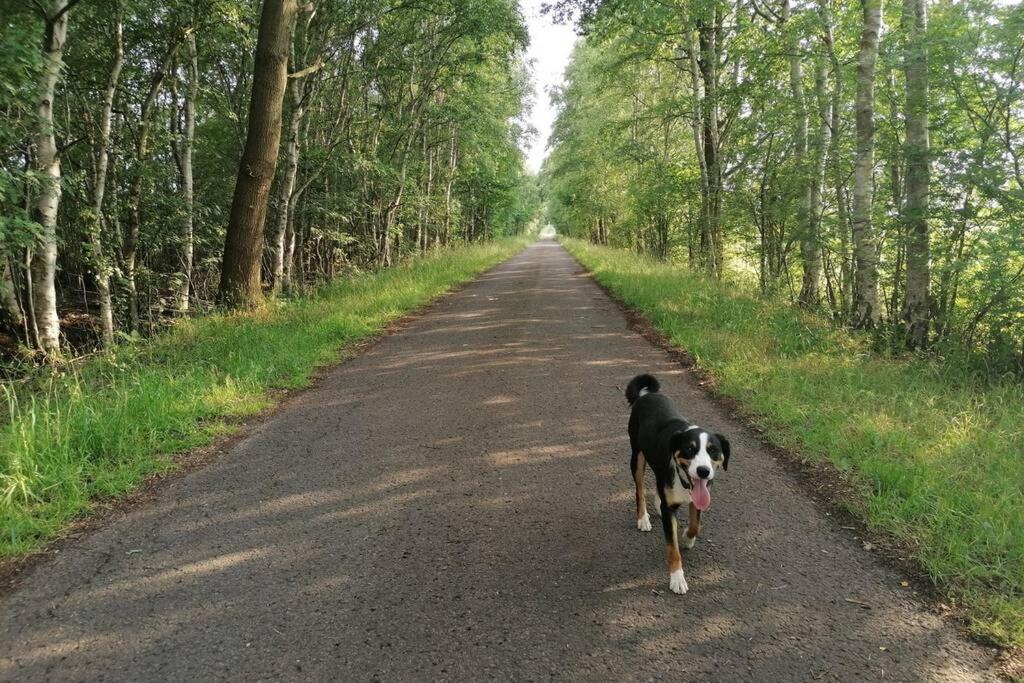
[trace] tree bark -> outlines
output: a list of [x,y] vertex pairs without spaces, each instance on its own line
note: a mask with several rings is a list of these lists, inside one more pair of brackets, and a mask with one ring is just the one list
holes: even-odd
[[93,270],[98,293],[103,347],[110,348],[114,342],[113,312],[110,282],[113,268],[103,249],[104,205],[105,193],[109,163],[113,105],[124,60],[122,7],[119,1],[115,12],[114,37],[115,54],[104,96],[99,124],[99,138],[96,145],[97,158],[93,188],[93,214],[89,223],[89,254],[87,260]]
[[816,229],[816,215],[811,209],[813,177],[806,170],[806,161],[809,149],[808,142],[809,114],[803,87],[803,65],[800,52],[799,36],[797,32],[786,26],[791,15],[790,0],[783,0],[781,23],[790,34],[789,45],[790,54],[789,65],[790,88],[796,110],[793,162],[799,199],[797,222],[799,226],[803,267],[803,279],[799,302],[803,306],[816,306],[818,298],[818,282],[820,278],[820,252],[815,235]]
[[296,78],[290,85],[293,107],[289,124],[286,155],[287,163],[285,175],[280,187],[274,237],[273,293],[278,294],[282,289],[285,278],[288,228],[293,197],[295,191],[300,159],[300,139],[301,125],[306,109],[306,98],[301,85]]
[[819,60],[815,66],[815,93],[818,109],[818,128],[814,142],[814,164],[808,196],[808,212],[803,251],[804,263],[803,280],[800,298],[801,304],[807,307],[816,307],[821,302],[820,285],[822,274],[821,219],[822,209],[822,193],[824,184],[825,158],[829,143],[830,128],[829,121],[831,107],[826,92],[826,73],[824,61]]
[[860,329],[873,329],[880,321],[878,299],[876,242],[872,222],[874,183],[874,82],[881,24],[882,0],[862,0],[863,26],[857,64],[856,119],[856,149],[854,181],[852,228],[855,258],[853,326]]
[[845,180],[842,166],[841,143],[841,116],[843,76],[842,69],[834,44],[834,25],[831,0],[820,0],[819,9],[822,22],[822,36],[831,71],[831,86],[829,110],[829,125],[830,139],[828,149],[829,169],[832,185],[834,189],[837,220],[836,230],[839,238],[839,302],[834,311],[839,319],[847,319],[851,312],[853,269],[849,245],[850,241],[850,230],[848,206]]
[[177,297],[177,307],[179,314],[185,315],[189,311],[194,252],[194,235],[195,213],[194,198],[193,153],[195,130],[196,102],[198,95],[198,63],[195,27],[191,27],[186,37],[186,44],[188,59],[186,67],[189,81],[184,104],[184,127],[180,156],[181,195],[185,210],[185,218],[181,256],[181,282]]
[[441,243],[445,245],[449,243],[452,218],[452,201],[453,187],[456,176],[458,154],[456,130],[455,124],[451,123],[450,129],[449,165],[445,193],[445,215],[444,219]]
[[174,38],[162,64],[158,65],[157,70],[152,79],[149,90],[140,110],[139,124],[136,133],[136,166],[130,189],[130,207],[128,233],[125,243],[125,276],[128,286],[129,310],[129,326],[133,332],[139,330],[138,294],[137,290],[136,271],[142,219],[141,208],[145,177],[144,167],[149,151],[149,137],[153,113],[157,105],[157,99],[170,69],[180,42],[179,38]]
[[61,165],[54,132],[54,100],[63,60],[63,50],[68,27],[69,0],[53,0],[46,11],[44,39],[42,49],[44,67],[42,73],[39,101],[35,169],[44,178],[35,209],[35,217],[41,228],[40,236],[32,251],[31,266],[32,275],[31,294],[36,326],[36,341],[41,351],[49,358],[59,357],[60,325],[56,305],[57,301],[55,283],[57,256],[56,226],[61,193]]
[[721,278],[724,258],[724,247],[719,218],[721,205],[722,176],[720,142],[718,95],[719,34],[717,23],[717,6],[713,11],[712,22],[698,24],[697,30],[700,53],[699,66],[703,86],[702,119],[702,148],[698,151],[704,155],[704,166],[707,175],[706,196],[703,206],[705,214],[704,227],[706,232],[702,239],[702,249],[706,254],[705,269],[713,276]]
[[254,307],[261,302],[260,269],[268,197],[277,164],[281,133],[283,100],[287,86],[287,68],[291,27],[297,12],[297,0],[264,0],[258,34],[246,142],[239,168],[226,237],[218,299],[221,304],[230,308]]
[[15,273],[11,265],[10,255],[4,257],[0,269],[0,307],[14,326],[25,328],[26,320],[22,312],[15,283]]
[[[292,56],[293,69],[297,74],[292,76],[287,89],[291,97],[292,107],[289,121],[287,143],[287,164],[283,181],[280,186],[273,247],[273,294],[278,294],[289,286],[292,254],[294,250],[294,235],[291,228],[294,205],[298,193],[297,182],[302,145],[301,134],[302,126],[313,92],[314,82],[310,80],[323,62],[318,61],[301,69],[296,62],[296,29],[293,24],[290,32],[289,45]],[[306,57],[309,51],[307,43]]]
[[[709,171],[704,150],[704,121],[701,72],[698,61],[699,40],[695,34],[689,37],[689,44],[686,50],[691,87],[692,105],[691,123],[695,154],[698,162],[701,192],[701,199],[697,224],[697,263],[705,268],[708,260],[707,248],[710,241],[710,196],[711,196]],[[634,123],[636,120],[636,107],[634,103]],[[634,126],[634,140],[636,135]]]
[[904,0],[902,21],[904,30],[904,64],[906,83],[905,116],[907,128],[905,150],[906,193],[903,216],[906,239],[906,286],[901,316],[906,326],[907,343],[910,348],[921,348],[927,344],[930,324],[930,295],[928,205],[930,172],[928,117],[928,62],[925,0]]

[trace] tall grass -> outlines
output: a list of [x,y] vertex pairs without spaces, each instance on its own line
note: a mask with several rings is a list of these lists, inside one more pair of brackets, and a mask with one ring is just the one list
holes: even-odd
[[849,334],[792,307],[759,300],[681,269],[626,252],[566,239],[566,246],[602,283],[647,317],[715,377],[718,391],[739,401],[778,444],[854,475],[861,495],[848,504],[870,524],[909,543],[916,557],[940,590],[966,608],[974,630],[1004,644],[1024,646],[1024,386],[975,382],[966,370],[931,361],[885,359],[872,354],[867,340]]
[[260,412],[272,403],[270,389],[305,387],[316,368],[337,359],[347,348],[380,330],[390,322],[506,258],[524,245],[519,241],[505,241],[435,253],[402,266],[338,282],[307,298],[279,301],[253,313],[211,316],[182,322],[175,329],[143,345],[121,348],[115,356],[93,359],[72,370],[37,379],[30,388],[2,387],[10,418],[0,426],[0,557],[32,551],[98,500],[127,493],[148,474],[174,466],[173,453],[209,442],[215,436],[231,429],[238,418]]

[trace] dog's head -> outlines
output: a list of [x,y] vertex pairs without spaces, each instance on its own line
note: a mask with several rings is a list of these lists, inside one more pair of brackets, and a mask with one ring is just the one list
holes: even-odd
[[679,469],[686,472],[691,482],[702,480],[710,482],[719,468],[727,470],[730,453],[730,445],[724,434],[712,433],[695,425],[671,435],[670,447],[674,461]]

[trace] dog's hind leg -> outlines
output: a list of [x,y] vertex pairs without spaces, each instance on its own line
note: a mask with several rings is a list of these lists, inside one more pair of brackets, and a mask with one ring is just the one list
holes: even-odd
[[652,528],[649,515],[646,506],[644,480],[646,467],[646,459],[642,452],[638,451],[634,451],[631,457],[631,470],[635,485],[636,517],[637,528],[641,531],[645,532],[649,532]]
[[685,535],[684,546],[688,549],[693,547],[701,529],[701,511],[696,508],[692,502],[689,505],[688,527]]
[[684,594],[688,591],[688,587],[683,569],[682,557],[678,545],[678,525],[676,517],[676,510],[669,507],[663,503],[661,509],[662,524],[665,537],[666,560],[670,576],[670,590],[677,594]]

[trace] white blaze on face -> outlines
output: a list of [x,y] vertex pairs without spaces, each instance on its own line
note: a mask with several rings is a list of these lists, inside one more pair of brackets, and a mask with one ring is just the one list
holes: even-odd
[[688,473],[692,479],[696,480],[698,478],[697,471],[697,467],[706,466],[709,470],[709,475],[706,479],[710,481],[714,476],[714,464],[710,456],[707,451],[709,436],[707,432],[702,431],[699,435],[699,449],[696,455],[691,462],[688,469]]

